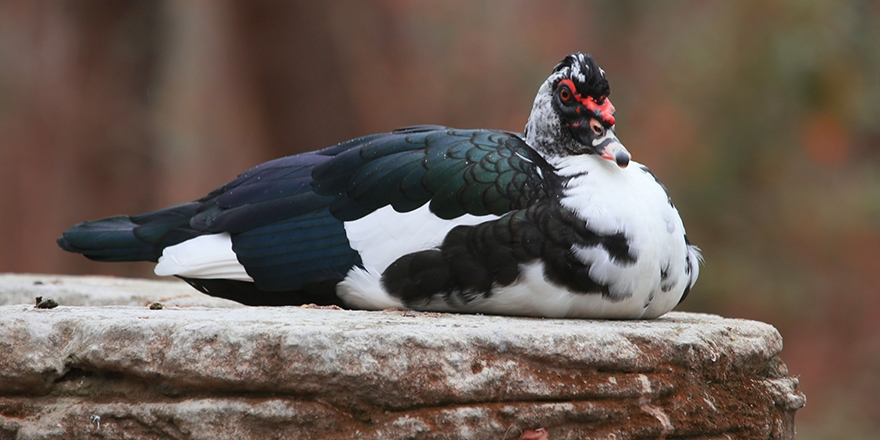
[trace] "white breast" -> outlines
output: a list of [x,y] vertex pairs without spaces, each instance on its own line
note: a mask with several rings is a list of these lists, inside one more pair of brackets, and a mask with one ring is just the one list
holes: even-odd
[[[671,205],[664,189],[639,163],[632,162],[623,170],[610,161],[596,160],[595,156],[580,155],[562,158],[553,163],[559,170],[559,175],[571,177],[560,203],[576,213],[590,230],[602,235],[622,233],[627,237],[631,255],[636,259],[635,264],[627,265],[612,261],[605,248],[573,246],[572,251],[577,258],[590,267],[590,278],[608,286],[613,299],[640,302],[645,309],[643,317],[658,316],[672,309],[678,302],[691,277],[687,275],[688,248],[686,244],[684,226],[676,209]],[[661,288],[661,272],[666,273],[665,292]]]

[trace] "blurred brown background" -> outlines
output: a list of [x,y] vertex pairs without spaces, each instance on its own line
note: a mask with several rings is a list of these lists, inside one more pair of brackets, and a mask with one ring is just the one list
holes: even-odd
[[563,55],[576,51],[593,53],[610,78],[619,136],[638,161],[649,165],[668,187],[685,220],[692,241],[703,248],[706,261],[700,281],[682,309],[766,321],[778,327],[785,339],[783,357],[808,397],[808,406],[798,413],[799,439],[876,439],[880,430],[880,61],[880,1],[798,0],[584,2],[580,1],[378,1],[286,2],[264,1],[113,1],[3,1],[0,11],[0,271],[151,276],[151,264],[97,264],[59,250],[53,240],[72,223],[122,213],[138,213],[197,198],[250,167],[273,157],[320,148],[360,135],[421,123],[521,131],[538,87]]

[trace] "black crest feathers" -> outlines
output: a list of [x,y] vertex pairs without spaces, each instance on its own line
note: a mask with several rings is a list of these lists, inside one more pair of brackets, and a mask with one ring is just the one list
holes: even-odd
[[590,96],[597,102],[601,102],[611,94],[610,85],[606,78],[604,70],[600,68],[590,54],[585,55],[581,53],[575,53],[569,55],[558,64],[554,69],[553,73],[561,73],[557,78],[557,82],[565,78],[571,79],[576,86],[577,92],[583,96]]

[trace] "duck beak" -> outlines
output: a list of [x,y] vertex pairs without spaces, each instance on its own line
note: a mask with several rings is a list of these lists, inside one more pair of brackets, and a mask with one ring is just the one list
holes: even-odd
[[603,158],[614,162],[621,168],[626,168],[631,160],[631,155],[628,151],[612,133],[609,133],[609,136],[600,144],[599,155]]

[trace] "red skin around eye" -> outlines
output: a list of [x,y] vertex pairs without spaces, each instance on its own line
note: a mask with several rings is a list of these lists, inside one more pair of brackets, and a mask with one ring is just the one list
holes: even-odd
[[600,116],[603,122],[609,125],[615,125],[615,119],[613,115],[616,111],[609,99],[604,99],[601,105],[596,102],[591,96],[583,97],[577,92],[573,82],[569,79],[564,79],[559,82],[559,85],[564,85],[568,87],[575,99],[587,108],[587,109]]

